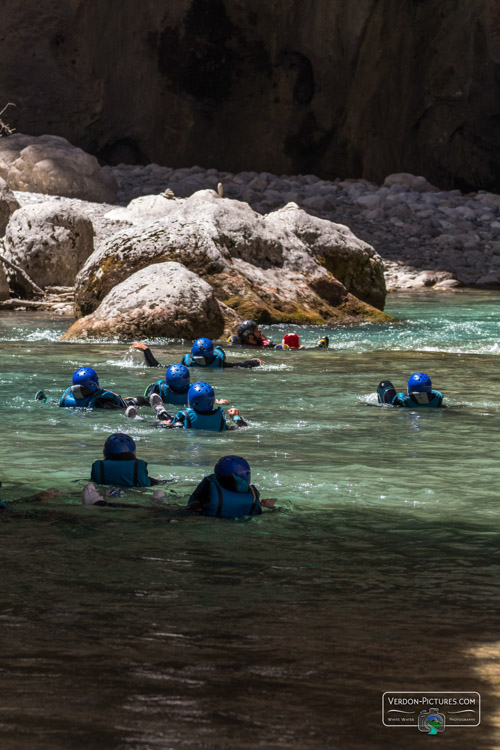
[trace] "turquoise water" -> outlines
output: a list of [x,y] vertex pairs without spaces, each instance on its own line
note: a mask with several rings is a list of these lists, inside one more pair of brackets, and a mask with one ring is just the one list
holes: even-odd
[[[321,333],[330,335],[330,350],[265,352],[263,369],[209,373],[218,397],[226,397],[249,420],[249,429],[222,435],[156,430],[151,410],[140,410],[147,422],[134,422],[114,412],[75,412],[32,400],[39,387],[57,401],[78,365],[93,364],[104,386],[126,395],[139,394],[163,372],[147,368],[120,343],[69,344],[57,341],[68,321],[19,313],[0,316],[2,500],[20,500],[2,513],[4,590],[0,731],[3,748],[222,748],[417,747],[424,741],[416,730],[383,728],[380,721],[380,700],[384,690],[440,689],[477,690],[483,694],[483,725],[477,729],[451,729],[438,740],[459,747],[494,747],[494,695],[481,653],[496,646],[498,629],[500,396],[498,392],[500,296],[494,292],[390,296],[387,310],[400,321],[390,326],[298,330],[304,343],[312,345]],[[167,480],[168,507],[174,512],[221,455],[239,452],[251,462],[254,480],[264,496],[276,497],[278,510],[250,520],[227,522],[164,515],[150,511],[149,490],[130,493],[144,511],[82,508],[79,494],[108,434],[129,431],[153,475]],[[402,411],[377,406],[374,393],[379,380],[389,377],[401,391],[410,373],[428,371],[450,408],[440,411]],[[151,342],[159,360],[174,363],[188,346],[180,342]],[[61,494],[41,504],[25,501],[34,492],[55,486]],[[266,330],[276,342],[286,329],[274,325]],[[228,350],[230,357],[244,358],[245,350]]]

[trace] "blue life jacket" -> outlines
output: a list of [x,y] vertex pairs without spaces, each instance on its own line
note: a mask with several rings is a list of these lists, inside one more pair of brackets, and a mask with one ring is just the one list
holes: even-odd
[[[235,518],[248,515],[257,515],[262,513],[258,490],[251,484],[249,490],[243,493],[229,490],[221,486],[215,474],[211,474],[208,478],[210,482],[210,500],[208,504],[204,506],[203,513],[206,516],[226,518]],[[189,499],[188,504],[193,502],[193,496]]]
[[[63,394],[58,405],[64,407],[108,408],[124,408],[125,404],[119,395],[101,388],[84,396],[87,390],[81,386],[75,385],[68,388]],[[106,404],[96,405],[96,400],[106,399]]]
[[206,364],[203,357],[193,358],[192,353],[186,353],[183,357],[181,361],[182,364],[188,367],[199,367],[216,369],[224,367],[225,356],[225,352],[220,346],[216,346],[214,349],[212,361],[210,363]]
[[91,473],[91,480],[100,484],[104,484],[117,485],[127,487],[148,487],[152,485],[147,472],[147,463],[139,459],[121,460],[106,460],[98,460],[93,463]]
[[396,394],[392,402],[393,405],[399,406],[403,406],[407,408],[437,408],[441,407],[444,396],[441,392],[434,390],[429,393],[425,392],[422,393],[418,392],[407,394],[403,392]]
[[180,418],[180,415],[184,415],[184,429],[201,429],[221,432],[227,429],[224,411],[220,407],[208,413],[198,412],[189,407],[177,413],[175,419]]
[[188,402],[188,390],[184,393],[177,393],[168,386],[165,381],[159,380],[155,384],[151,384],[146,390],[144,396],[148,397],[153,393],[157,393],[161,396],[163,403],[178,406],[187,406]]

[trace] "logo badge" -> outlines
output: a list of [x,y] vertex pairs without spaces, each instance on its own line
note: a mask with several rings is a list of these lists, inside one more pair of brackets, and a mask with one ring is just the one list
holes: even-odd
[[421,732],[425,732],[431,735],[435,735],[438,733],[445,731],[445,715],[439,712],[422,710],[418,717],[418,728]]

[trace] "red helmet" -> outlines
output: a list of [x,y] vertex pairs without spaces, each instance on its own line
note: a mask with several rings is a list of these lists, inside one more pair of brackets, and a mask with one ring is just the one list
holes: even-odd
[[283,345],[287,347],[287,348],[296,349],[300,347],[300,339],[297,333],[291,333],[289,334],[285,334],[282,341]]

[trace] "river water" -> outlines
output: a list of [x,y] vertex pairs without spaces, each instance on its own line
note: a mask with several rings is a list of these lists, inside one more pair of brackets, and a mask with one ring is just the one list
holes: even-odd
[[[91,363],[99,372],[101,384],[125,395],[139,394],[164,372],[146,368],[122,343],[62,343],[57,340],[69,321],[11,312],[0,316],[1,491],[2,565],[0,747],[7,750],[202,748],[355,748],[422,747],[430,741],[415,729],[381,726],[381,695],[386,690],[475,690],[482,694],[482,725],[477,728],[449,728],[437,741],[458,748],[500,748],[498,699],[500,667],[499,569],[500,397],[498,390],[500,353],[499,293],[464,293],[391,295],[387,310],[400,321],[392,325],[299,330],[303,343],[312,345],[320,334],[330,334],[330,350],[266,352],[264,368],[209,373],[218,397],[228,398],[250,422],[250,428],[224,435],[156,430],[151,410],[142,409],[146,422],[127,421],[120,412],[74,412],[32,399],[40,387],[56,401],[78,366]],[[168,479],[166,511],[151,510],[149,489],[128,494],[142,509],[83,508],[79,494],[108,434],[126,430],[136,439],[139,457],[148,461],[150,475]],[[230,521],[185,517],[178,513],[195,484],[227,453],[243,454],[252,463],[253,479],[264,497],[277,497],[277,510],[249,520]],[[415,412],[376,406],[374,392],[380,379],[390,378],[400,391],[413,371],[426,371],[445,396],[448,410]],[[151,343],[161,362],[176,362],[187,344]],[[29,500],[35,492],[55,487],[61,494],[42,503]],[[265,331],[277,341],[286,329],[273,325]],[[229,357],[243,358],[246,351],[229,350]]]

